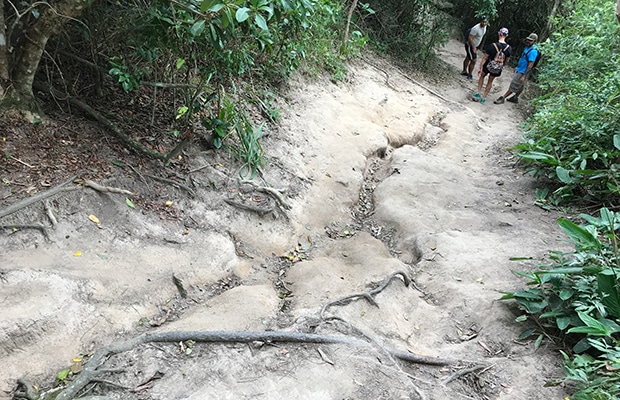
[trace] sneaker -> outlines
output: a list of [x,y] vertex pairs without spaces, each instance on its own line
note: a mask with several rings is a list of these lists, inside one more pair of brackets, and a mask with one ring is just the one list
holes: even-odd
[[479,100],[481,104],[485,104],[486,100],[485,98],[480,98],[480,100]]
[[506,100],[506,101],[517,104],[518,102],[518,98],[517,96],[513,96],[507,99]]
[[469,75],[467,71],[463,71],[459,74],[463,76],[467,76]]
[[505,99],[503,98],[505,97],[501,96],[495,100],[494,103],[495,104],[503,104]]
[[467,79],[469,81],[473,81],[473,76],[468,74]]
[[473,93],[472,100],[475,101],[480,101],[481,99],[481,95],[479,93],[475,93],[474,95]]

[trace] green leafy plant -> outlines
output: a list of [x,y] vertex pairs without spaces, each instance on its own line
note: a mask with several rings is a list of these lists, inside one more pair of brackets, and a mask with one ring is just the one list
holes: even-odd
[[534,100],[535,114],[525,123],[525,134],[522,142],[514,147],[515,152],[526,162],[529,172],[536,176],[545,176],[555,181],[560,186],[549,195],[563,202],[586,200],[601,203],[615,199],[620,192],[618,186],[620,179],[620,109],[617,97],[620,92],[620,27],[614,17],[613,2],[606,0],[588,0],[575,3],[575,10],[570,16],[557,19],[558,29],[547,42],[540,45],[546,58],[538,76],[539,83],[544,95]]
[[620,257],[616,232],[620,227],[620,214],[603,207],[597,217],[581,213],[584,224],[578,225],[566,219],[560,218],[558,224],[575,245],[575,251],[570,253],[552,252],[550,256],[552,263],[548,265],[539,265],[536,271],[526,273],[514,272],[527,280],[528,289],[504,293],[503,300],[514,300],[524,313],[516,319],[520,322],[528,320],[534,323],[535,327],[526,329],[520,337],[525,338],[538,334],[535,346],[539,346],[544,335],[550,337],[563,335],[566,342],[573,344],[570,353],[564,351],[566,379],[576,381],[580,384],[574,399],[614,399],[615,394],[620,392]]

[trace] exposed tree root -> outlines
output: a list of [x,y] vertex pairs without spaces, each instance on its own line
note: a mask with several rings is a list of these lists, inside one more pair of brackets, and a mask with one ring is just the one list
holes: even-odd
[[389,284],[393,278],[399,275],[403,277],[404,282],[405,286],[409,286],[411,280],[404,271],[396,271],[389,276],[376,288],[369,291],[359,293],[355,293],[344,296],[337,299],[329,302],[324,305],[321,310],[319,315],[321,319],[324,319],[324,314],[327,309],[328,308],[336,304],[339,304],[349,300],[360,298],[364,298],[374,306],[379,307],[375,300],[373,296],[384,290]]
[[177,188],[182,189],[188,192],[192,197],[196,197],[196,195],[195,191],[187,186],[175,181],[170,179],[164,178],[149,174],[143,174],[146,176],[154,180],[169,184]]
[[225,199],[224,201],[228,204],[237,208],[257,213],[261,216],[263,216],[274,211],[274,207],[272,206],[268,207],[264,207],[252,206],[240,203],[230,199]]
[[[255,332],[235,331],[179,331],[175,332],[148,333],[124,342],[104,347],[97,350],[72,382],[55,397],[56,400],[73,400],[83,388],[91,382],[101,380],[98,375],[107,371],[99,369],[110,355],[121,353],[132,349],[143,344],[157,342],[180,342],[191,340],[198,342],[224,343],[279,342],[295,343],[340,344],[365,347],[372,346],[368,342],[344,336],[336,336],[295,332],[273,331],[259,331]],[[393,349],[384,348],[392,357],[409,362],[436,365],[444,365],[456,363],[456,360],[439,359],[431,357],[419,356],[411,353]]]
[[487,366],[480,365],[471,368],[463,369],[458,371],[446,378],[442,381],[442,385],[446,385],[456,379],[467,374],[476,372],[480,370],[485,370],[485,371],[491,367]]
[[34,229],[39,230],[42,234],[46,240],[46,241],[51,242],[51,239],[50,239],[46,229],[42,224],[34,224],[22,225],[16,224],[14,225],[0,225],[0,229],[11,229],[15,230]]
[[268,194],[274,197],[274,198],[278,203],[284,210],[290,210],[291,206],[286,200],[283,193],[286,189],[277,189],[265,186],[261,186],[250,180],[240,180],[240,184],[248,184],[252,186],[257,190]]
[[129,196],[135,196],[135,193],[127,190],[112,187],[104,186],[98,184],[92,181],[87,179],[82,179],[84,180],[79,180],[75,183],[81,183],[85,187],[89,187],[97,191],[104,193],[114,193],[123,194]]
[[[22,380],[18,381],[19,394],[21,398],[47,400],[73,400],[89,384],[99,382],[132,391],[137,389],[128,388],[102,378],[101,375],[110,371],[102,367],[110,356],[131,350],[141,345],[159,342],[171,342],[176,343],[191,340],[196,342],[213,343],[285,342],[290,343],[335,344],[363,347],[377,347],[390,358],[400,372],[404,373],[396,360],[419,364],[434,365],[440,366],[462,364],[462,360],[426,356],[387,347],[381,344],[374,338],[339,317],[333,317],[323,318],[326,309],[333,305],[338,304],[350,299],[365,298],[372,304],[377,305],[373,296],[385,289],[394,278],[400,275],[407,287],[411,281],[407,274],[401,271],[397,271],[388,276],[378,287],[369,291],[345,296],[325,304],[320,311],[321,322],[339,322],[344,324],[348,330],[347,335],[340,336],[286,331],[182,331],[147,333],[124,342],[114,344],[98,349],[85,364],[81,372],[62,390],[39,394],[32,391],[32,386]],[[477,371],[486,367],[479,366],[473,368],[462,370],[444,380],[444,385],[464,374]],[[87,396],[78,398],[84,400],[109,400],[104,396]],[[422,399],[426,398],[423,392],[411,382],[410,383],[417,395]]]
[[14,213],[37,202],[44,200],[66,190],[65,186],[70,183],[74,181],[77,177],[72,177],[59,185],[49,190],[37,193],[36,195],[26,198],[21,201],[11,205],[0,211],[0,218],[1,218]]

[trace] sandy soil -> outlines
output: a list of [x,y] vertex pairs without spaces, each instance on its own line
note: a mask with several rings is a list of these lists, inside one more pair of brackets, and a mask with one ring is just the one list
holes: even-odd
[[[5,231],[0,237],[0,338],[0,398],[12,397],[18,377],[49,391],[58,372],[72,366],[76,372],[95,350],[151,332],[198,331],[278,331],[314,333],[361,339],[371,345],[290,343],[265,340],[222,344],[183,341],[143,344],[108,358],[97,383],[86,386],[89,395],[104,395],[114,399],[527,399],[562,399],[567,395],[563,386],[544,387],[545,383],[562,377],[558,350],[547,340],[536,351],[531,340],[516,340],[523,327],[514,322],[518,313],[512,304],[498,301],[502,291],[516,290],[524,285],[510,270],[526,270],[535,262],[544,261],[548,250],[567,247],[555,221],[558,215],[534,206],[535,182],[522,174],[508,148],[517,141],[525,104],[483,105],[470,101],[475,85],[460,77],[461,43],[451,41],[440,53],[455,69],[442,82],[421,82],[382,60],[363,61],[351,66],[351,80],[345,83],[294,81],[286,95],[279,127],[270,129],[263,145],[269,162],[257,186],[282,189],[282,202],[259,188],[238,182],[235,162],[222,154],[189,149],[186,156],[194,168],[205,167],[186,177],[195,194],[121,170],[101,184],[143,193],[158,193],[160,202],[173,201],[164,215],[128,206],[125,195],[82,189],[62,193],[48,200],[58,225],[48,230],[49,242],[36,230]],[[1,224],[50,223],[42,205],[36,204],[0,220]],[[438,366],[399,361],[386,352],[387,347],[453,362]],[[374,296],[374,305],[363,295],[323,308],[327,303],[347,295],[370,291],[397,271],[414,280],[407,286],[399,274]],[[490,100],[505,90],[513,70],[496,80]],[[184,298],[173,282],[173,274],[188,292]],[[510,257],[533,257],[530,263],[510,261]],[[99,226],[88,215],[97,216]]]

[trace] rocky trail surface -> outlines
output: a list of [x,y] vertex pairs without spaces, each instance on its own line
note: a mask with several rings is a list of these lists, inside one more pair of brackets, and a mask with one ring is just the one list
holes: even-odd
[[[511,270],[524,270],[545,259],[548,250],[567,246],[556,224],[557,215],[534,206],[535,181],[521,173],[509,147],[518,141],[524,105],[470,102],[475,85],[459,76],[462,54],[460,42],[450,42],[440,53],[455,69],[442,82],[421,82],[384,61],[374,59],[351,65],[352,79],[345,83],[294,81],[289,88],[278,128],[269,129],[263,144],[268,161],[263,175],[250,183],[240,181],[232,159],[223,154],[190,149],[186,155],[192,165],[185,187],[148,179],[126,168],[120,168],[100,185],[158,195],[159,213],[128,205],[129,196],[82,187],[50,197],[48,206],[57,221],[55,229],[37,230],[4,230],[0,238],[0,328],[0,397],[12,398],[18,378],[49,391],[57,373],[65,386],[85,375],[84,364],[99,349],[124,344],[123,352],[105,354],[101,373],[94,374],[78,395],[99,395],[114,399],[563,399],[567,394],[562,386],[544,387],[545,383],[562,377],[557,349],[547,340],[536,351],[532,339],[516,340],[525,327],[514,322],[519,313],[512,304],[500,301],[501,292],[520,289],[524,284]],[[35,204],[1,219],[0,224],[50,224],[44,204]],[[496,80],[491,99],[506,89],[512,69]],[[224,330],[228,341],[211,343],[200,334]],[[161,340],[126,341],[156,333]],[[12,203],[11,197],[1,196],[0,209]],[[532,257],[527,263],[510,261],[510,257]],[[299,334],[309,334],[312,340],[301,340]],[[336,337],[336,343],[315,343]]]

